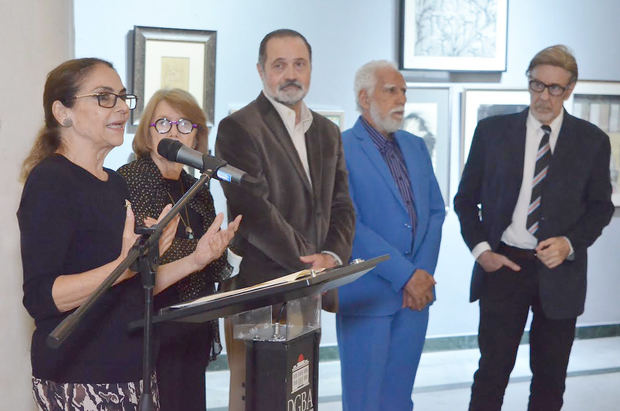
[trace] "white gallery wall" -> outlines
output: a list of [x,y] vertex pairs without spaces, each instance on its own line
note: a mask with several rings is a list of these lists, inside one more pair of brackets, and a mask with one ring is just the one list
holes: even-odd
[[2,228],[0,255],[2,267],[2,285],[0,289],[0,410],[24,410],[33,409],[30,378],[31,374],[29,347],[33,323],[21,304],[22,292],[22,276],[19,252],[19,234],[15,215],[22,187],[18,180],[21,163],[33,143],[36,133],[42,122],[42,93],[46,74],[59,63],[71,57],[73,52],[73,5],[71,0],[59,0],[52,2],[40,0],[0,0],[2,59],[0,66],[0,138],[3,147],[0,151],[0,186],[3,192],[0,202],[0,220]]

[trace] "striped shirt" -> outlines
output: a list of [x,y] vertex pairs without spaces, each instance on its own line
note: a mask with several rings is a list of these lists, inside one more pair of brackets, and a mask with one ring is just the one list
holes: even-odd
[[364,127],[369,134],[373,142],[385,161],[397,186],[409,214],[412,231],[415,233],[416,222],[417,220],[416,216],[414,196],[411,186],[408,171],[400,148],[395,138],[387,139],[373,127],[362,117],[360,117]]

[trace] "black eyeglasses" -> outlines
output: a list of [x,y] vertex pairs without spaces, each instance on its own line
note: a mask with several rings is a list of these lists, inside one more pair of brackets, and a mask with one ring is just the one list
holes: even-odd
[[160,134],[164,134],[168,133],[171,129],[173,124],[176,125],[178,131],[183,134],[187,134],[192,133],[193,129],[198,128],[198,125],[189,120],[181,118],[176,121],[171,121],[166,118],[161,118],[150,124],[151,127],[155,127],[156,131]]
[[542,82],[534,79],[529,81],[529,89],[534,92],[539,93],[543,93],[546,87],[550,95],[555,96],[560,96],[567,90],[568,86],[562,86],[558,84],[552,83],[554,84],[547,84]]
[[115,107],[118,98],[125,102],[130,110],[136,109],[137,101],[137,96],[130,94],[118,94],[110,92],[99,92],[97,93],[93,93],[75,96],[72,98],[76,99],[86,97],[96,97],[98,102],[98,106],[105,108],[111,108]]

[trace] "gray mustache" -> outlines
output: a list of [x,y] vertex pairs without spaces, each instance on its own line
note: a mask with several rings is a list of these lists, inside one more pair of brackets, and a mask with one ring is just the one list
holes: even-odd
[[293,80],[289,80],[291,81],[287,81],[279,87],[279,90],[281,90],[289,86],[294,86],[300,89],[303,89],[303,87],[300,82]]

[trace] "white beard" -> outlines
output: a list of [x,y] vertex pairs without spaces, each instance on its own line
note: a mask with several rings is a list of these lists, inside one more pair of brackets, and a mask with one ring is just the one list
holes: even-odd
[[373,101],[371,101],[369,113],[372,120],[374,124],[378,127],[380,131],[384,131],[389,134],[395,132],[401,128],[403,123],[403,119],[399,120],[394,119],[389,115],[393,112],[398,111],[402,111],[404,107],[398,107],[391,110],[386,117],[381,117],[378,109]]

